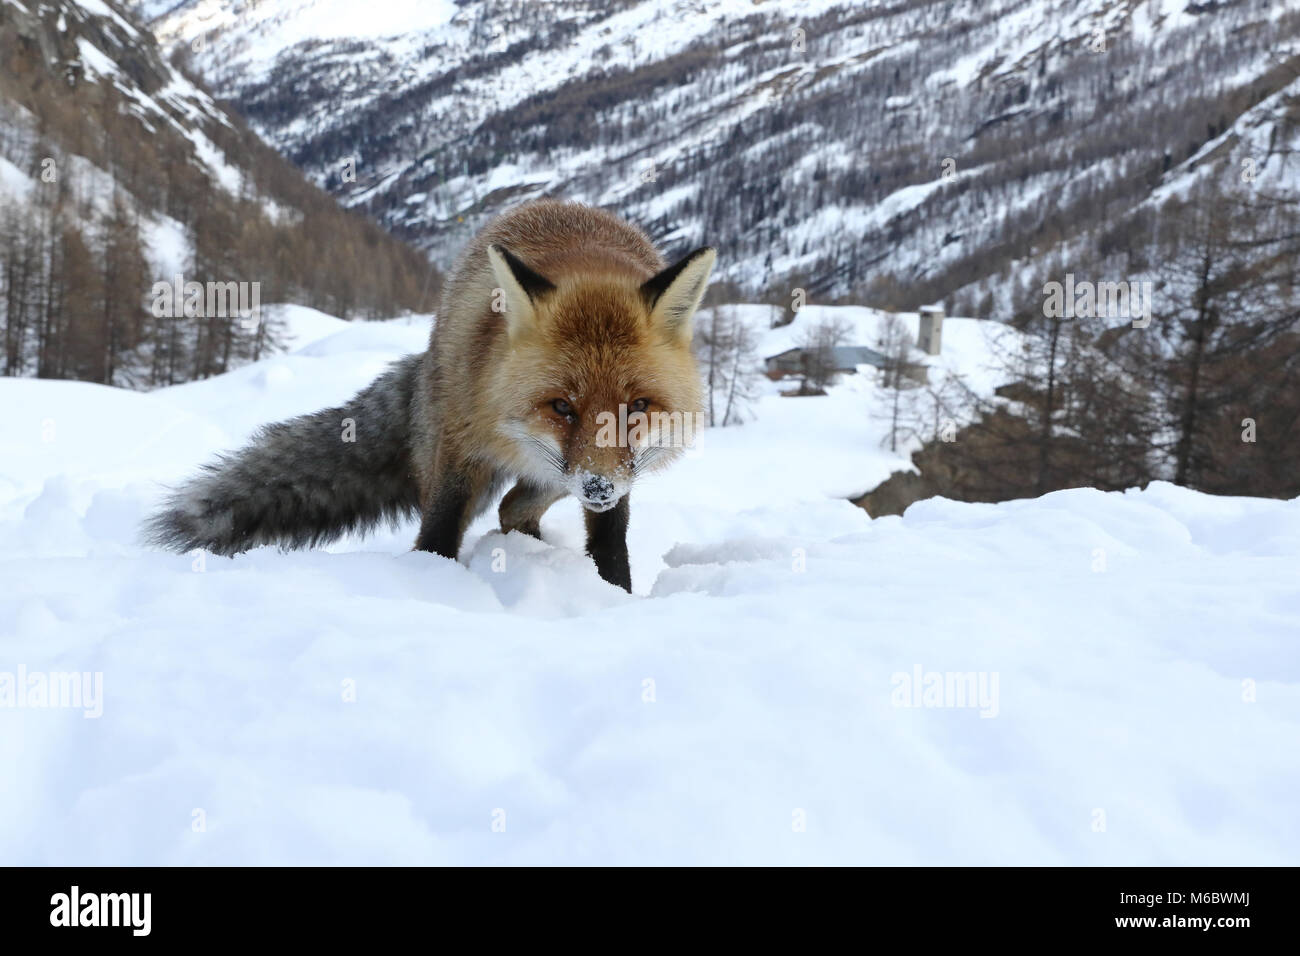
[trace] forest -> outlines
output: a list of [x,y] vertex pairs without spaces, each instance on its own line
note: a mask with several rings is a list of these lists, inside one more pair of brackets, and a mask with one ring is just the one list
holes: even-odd
[[[31,15],[5,4],[0,22],[0,170],[16,188],[0,189],[0,375],[74,379],[144,389],[207,377],[259,356],[277,343],[275,321],[246,324],[229,315],[156,316],[148,293],[158,281],[172,281],[178,267],[192,281],[258,283],[262,303],[295,301],[344,318],[373,318],[421,308],[433,310],[441,275],[420,252],[387,234],[381,227],[341,207],[259,139],[238,117],[214,105],[196,85],[188,98],[176,92],[185,86],[151,41],[121,44],[112,23],[52,7]],[[87,73],[84,43],[115,52],[116,81]],[[197,144],[211,144],[206,162]]]

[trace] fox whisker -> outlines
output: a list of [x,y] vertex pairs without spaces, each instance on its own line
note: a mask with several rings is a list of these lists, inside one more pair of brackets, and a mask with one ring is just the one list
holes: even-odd
[[532,435],[526,435],[528,441],[541,452],[544,459],[556,469],[559,473],[564,474],[567,470],[566,463],[561,455],[557,454],[545,441]]
[[655,462],[662,458],[665,453],[665,447],[658,445],[646,445],[635,452],[631,462],[631,471],[634,476],[641,474],[654,466]]

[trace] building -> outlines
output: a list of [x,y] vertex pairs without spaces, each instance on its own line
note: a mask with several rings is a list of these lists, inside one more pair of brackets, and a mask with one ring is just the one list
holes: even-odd
[[920,350],[930,355],[939,355],[941,351],[942,326],[945,315],[942,305],[931,305],[921,307],[918,320],[917,345]]
[[[886,360],[882,354],[871,348],[864,346],[839,346],[831,349],[831,364],[835,373],[854,373],[859,365],[869,365],[879,368],[884,366]],[[766,358],[765,363],[767,373],[773,377],[782,377],[788,375],[802,375],[807,373],[810,363],[814,361],[816,349],[796,347]]]

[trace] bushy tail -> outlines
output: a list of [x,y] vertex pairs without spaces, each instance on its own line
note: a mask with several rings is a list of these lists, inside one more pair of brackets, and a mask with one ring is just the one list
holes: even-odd
[[420,375],[423,355],[412,355],[393,365],[378,379],[343,405],[263,427],[248,446],[203,467],[202,473],[174,492],[145,526],[145,538],[154,545],[183,552],[199,549],[230,556],[260,545],[277,544],[285,548],[309,547],[327,543],[350,531],[367,531],[383,521],[393,522],[418,512],[418,491],[411,467],[411,400]]

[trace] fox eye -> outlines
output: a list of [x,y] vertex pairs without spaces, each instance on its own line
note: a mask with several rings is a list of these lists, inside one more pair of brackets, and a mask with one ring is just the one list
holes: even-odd
[[646,398],[640,398],[633,401],[628,407],[630,413],[643,413],[649,408],[650,400]]
[[570,418],[574,417],[574,412],[573,408],[569,402],[563,399],[556,399],[551,403],[554,411],[559,415],[565,418]]

